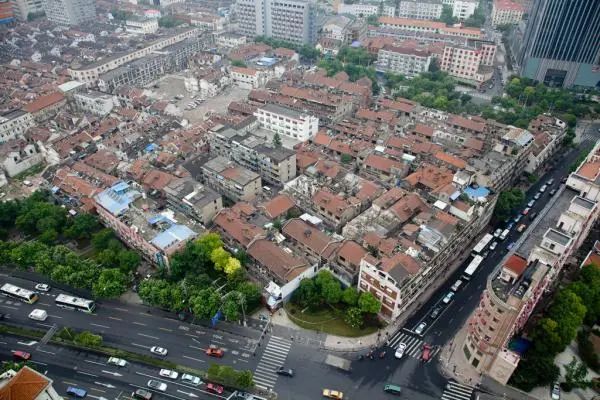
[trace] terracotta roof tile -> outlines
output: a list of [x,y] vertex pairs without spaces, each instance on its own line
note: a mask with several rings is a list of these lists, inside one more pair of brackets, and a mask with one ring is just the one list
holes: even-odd
[[296,206],[292,198],[286,194],[280,194],[263,205],[266,214],[269,218],[273,219],[277,218]]
[[50,381],[42,375],[28,367],[24,367],[0,389],[0,400],[35,400],[40,393],[50,384]]
[[314,252],[325,258],[329,258],[334,250],[339,246],[339,242],[337,242],[318,229],[297,218],[289,221],[283,226],[282,230],[283,234],[306,246]]
[[527,266],[527,260],[517,255],[514,254],[509,257],[509,259],[505,262],[504,267],[513,272],[518,276],[522,276],[521,275],[525,270]]
[[60,102],[66,98],[59,92],[55,92],[47,95],[41,96],[32,102],[24,106],[23,110],[31,113],[35,113],[43,109],[53,105]]
[[235,240],[243,246],[246,247],[255,239],[265,235],[265,231],[262,229],[241,219],[240,215],[229,209],[222,209],[214,219],[215,225],[219,227]]
[[282,282],[288,282],[292,280],[304,271],[309,267],[307,261],[290,254],[274,243],[265,239],[259,239],[252,243],[248,249],[248,254],[274,275]]
[[359,266],[361,259],[368,253],[365,249],[357,243],[351,240],[346,241],[338,248],[337,253],[338,257],[342,257],[348,262],[355,266]]

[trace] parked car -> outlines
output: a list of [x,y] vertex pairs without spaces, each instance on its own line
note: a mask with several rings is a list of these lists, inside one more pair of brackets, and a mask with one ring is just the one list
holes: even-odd
[[158,346],[154,346],[150,348],[150,352],[158,355],[165,356],[168,354],[168,350],[164,348]]
[[179,375],[177,371],[166,369],[162,369],[158,372],[161,377],[165,377],[173,380],[177,379]]
[[536,212],[534,212],[530,214],[529,217],[530,220],[534,220],[537,217],[538,213]]
[[547,185],[542,185],[539,190],[539,193],[544,193],[547,188]]
[[192,385],[197,386],[203,383],[201,379],[201,378],[198,377],[190,374],[183,374],[181,377],[182,382],[184,382]]
[[554,196],[556,194],[557,190],[558,189],[552,189],[549,193],[550,196]]
[[552,179],[549,179],[546,183],[547,186],[551,186],[554,182],[554,178],[550,178]]
[[441,307],[437,307],[433,309],[430,315],[431,320],[432,319],[436,319],[440,314],[442,310],[442,308]]
[[107,362],[107,364],[112,365],[118,366],[119,367],[123,367],[127,365],[127,361],[123,359],[115,357],[110,357]]
[[427,323],[423,322],[421,322],[417,327],[415,330],[415,333],[418,335],[422,335],[425,330],[427,326]]
[[555,382],[552,387],[551,392],[551,399],[554,400],[560,400],[560,384],[557,382]]
[[494,251],[496,248],[498,244],[498,243],[499,242],[496,241],[492,242],[492,243],[489,248],[492,251]]
[[457,292],[463,284],[463,281],[461,279],[457,279],[459,280],[455,281],[451,288],[452,291]]
[[525,224],[520,224],[517,229],[518,232],[520,233],[524,231],[526,229],[527,225]]
[[71,396],[73,396],[79,398],[85,398],[87,394],[87,392],[85,389],[77,387],[69,386],[67,389],[66,393]]
[[449,304],[452,300],[455,294],[455,293],[451,291],[450,293],[449,291],[443,299],[442,302],[445,304]]
[[525,208],[522,212],[522,216],[523,214],[524,216],[528,214],[530,212],[531,208],[529,207]]
[[220,385],[213,383],[208,383],[206,386],[206,390],[217,394],[222,394],[224,391],[224,387]]
[[395,358],[400,359],[402,358],[407,347],[406,343],[400,342],[395,352]]
[[329,389],[323,389],[322,393],[324,397],[337,400],[342,400],[343,398],[343,392],[338,391]]
[[282,367],[277,368],[276,373],[279,375],[290,377],[294,377],[294,373],[293,369]]
[[516,216],[513,221],[514,221],[515,224],[519,222],[521,220],[522,216],[521,214],[520,214]]
[[431,356],[431,352],[432,348],[429,344],[425,343],[423,345],[421,358],[423,362],[427,362],[430,360]]
[[535,199],[530,200],[527,204],[527,206],[531,208],[535,203]]
[[43,283],[39,283],[35,285],[35,289],[42,292],[49,292],[51,289],[50,285]]
[[218,348],[209,348],[205,351],[208,356],[220,358],[224,356],[224,353],[222,349]]
[[493,235],[496,239],[497,238],[501,235],[502,231],[502,230],[503,229],[500,228],[496,229],[496,230]]
[[152,389],[157,390],[163,392],[165,392],[167,388],[167,384],[163,382],[156,380],[152,379],[147,382],[147,386]]
[[514,247],[515,247],[516,243],[515,242],[511,242],[507,247],[508,252],[509,251]]
[[541,197],[541,193],[537,192],[539,193],[537,193],[534,195],[534,199],[537,200]]
[[397,385],[391,384],[386,384],[384,387],[384,391],[388,393],[396,395],[400,395],[401,393],[401,387]]

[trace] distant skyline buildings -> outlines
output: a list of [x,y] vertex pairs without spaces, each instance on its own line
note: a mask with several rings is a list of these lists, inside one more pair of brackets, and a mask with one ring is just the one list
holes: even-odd
[[551,86],[560,87],[582,86],[587,87],[600,87],[600,4],[598,0],[538,0],[532,4],[522,41],[520,54],[516,55],[521,75],[544,83]]
[[95,20],[96,15],[95,0],[45,0],[44,7],[48,20],[60,25],[78,25]]

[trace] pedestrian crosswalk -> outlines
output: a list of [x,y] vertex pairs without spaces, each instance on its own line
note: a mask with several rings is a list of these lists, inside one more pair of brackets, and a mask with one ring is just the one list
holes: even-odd
[[449,381],[442,395],[441,399],[446,400],[470,400],[472,397],[474,388],[470,386],[458,383],[454,381]]
[[276,383],[278,375],[276,374],[276,370],[280,367],[284,366],[287,356],[292,344],[291,341],[272,335],[267,344],[260,360],[256,368],[254,375],[254,379],[255,385],[266,390],[273,389]]
[[[423,345],[424,344],[423,340],[417,337],[410,335],[403,331],[399,331],[388,341],[388,345],[395,351],[400,343],[406,343],[406,348],[404,354],[411,357],[416,358],[421,358]],[[440,350],[440,346],[434,346],[433,350],[432,348],[430,359],[434,358]]]

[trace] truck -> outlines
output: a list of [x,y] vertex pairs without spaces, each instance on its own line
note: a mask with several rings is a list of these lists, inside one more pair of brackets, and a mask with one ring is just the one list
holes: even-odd
[[326,359],[325,360],[325,364],[346,371],[351,371],[351,361],[344,358],[332,355],[327,355]]

